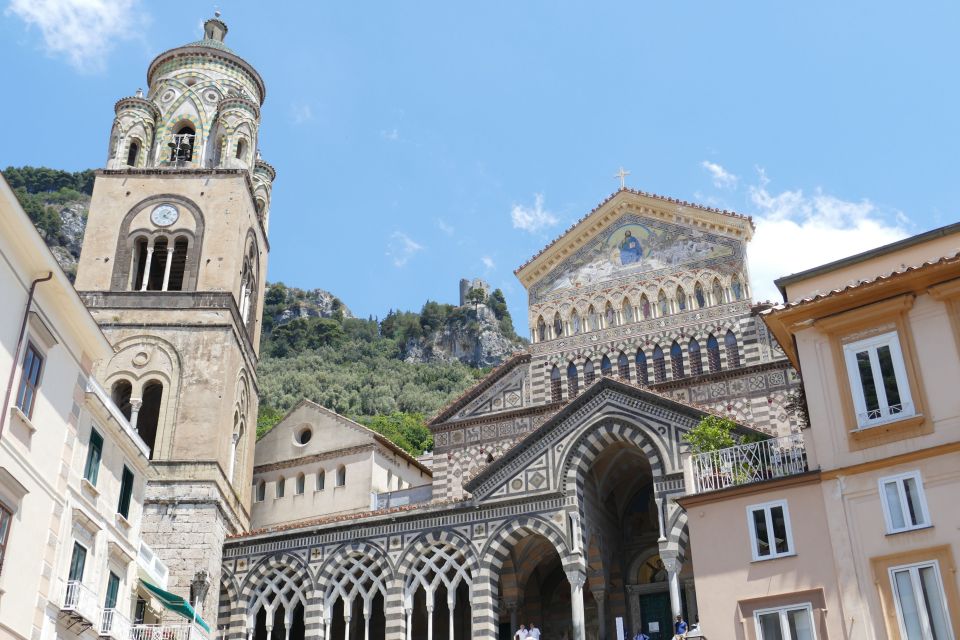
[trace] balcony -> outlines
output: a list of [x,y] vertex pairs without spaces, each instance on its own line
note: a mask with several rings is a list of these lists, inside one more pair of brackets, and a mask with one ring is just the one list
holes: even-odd
[[428,484],[389,492],[377,493],[371,493],[371,510],[376,510],[404,506],[417,503],[429,502],[432,498],[432,485]]
[[129,640],[130,636],[131,626],[130,620],[121,614],[118,610],[110,608],[111,609],[104,609],[100,619],[99,636],[113,639],[114,640]]
[[760,441],[691,456],[693,485],[692,493],[701,493],[780,478],[805,472],[809,470],[806,450],[801,433]]
[[203,631],[199,626],[193,624],[185,623],[186,624],[166,625],[143,625],[145,624],[133,625],[130,629],[129,640],[206,640],[206,636]]
[[75,623],[85,629],[94,625],[99,619],[99,610],[96,593],[78,581],[69,581],[64,583],[63,599],[60,613],[67,615],[71,620],[71,626]]
[[166,589],[169,573],[166,565],[145,542],[141,540],[137,560],[139,576],[162,589]]

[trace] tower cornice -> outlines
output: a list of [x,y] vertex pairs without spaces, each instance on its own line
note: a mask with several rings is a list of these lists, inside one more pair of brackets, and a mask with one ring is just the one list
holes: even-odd
[[259,104],[262,105],[266,96],[266,88],[264,80],[252,65],[245,60],[228,49],[221,43],[209,41],[219,46],[202,42],[189,44],[168,50],[156,56],[147,69],[147,86],[153,86],[153,79],[160,65],[170,60],[192,56],[198,56],[223,60],[238,66],[253,79],[259,91]]

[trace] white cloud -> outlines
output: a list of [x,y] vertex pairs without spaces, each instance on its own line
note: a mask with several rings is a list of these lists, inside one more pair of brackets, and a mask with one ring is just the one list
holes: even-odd
[[754,299],[779,301],[783,298],[772,282],[777,278],[810,268],[901,239],[909,234],[905,224],[906,218],[899,212],[881,212],[874,203],[866,199],[856,202],[844,200],[825,193],[819,189],[809,196],[798,190],[771,194],[767,188],[769,180],[760,168],[760,184],[750,188],[750,200],[758,210],[754,218],[756,230],[749,249],[749,257]]
[[718,188],[732,188],[736,187],[738,180],[737,176],[729,172],[719,164],[710,162],[705,160],[700,165],[710,173],[714,186]]
[[391,234],[386,255],[392,259],[394,266],[399,267],[405,266],[414,254],[423,250],[423,246],[415,241],[403,232],[398,231]]
[[493,259],[489,256],[482,256],[481,261],[487,270],[491,270],[495,268],[495,263]]
[[96,71],[104,67],[106,57],[115,42],[139,37],[147,20],[138,0],[11,0],[5,13],[15,15],[31,26],[37,27],[41,32],[47,54],[66,57],[70,64],[81,71]]
[[436,221],[438,228],[444,233],[449,236],[453,236],[455,232],[455,228],[447,223],[446,221],[439,217]]
[[558,220],[556,216],[543,208],[544,195],[539,193],[535,195],[535,203],[533,207],[526,207],[522,205],[513,205],[511,215],[513,227],[533,233],[543,228],[549,227],[557,224]]
[[299,125],[303,124],[312,120],[314,116],[311,106],[305,103],[293,103],[291,106],[291,116],[294,124]]
[[398,129],[394,128],[390,130],[385,130],[381,131],[381,137],[388,141],[395,142],[400,140],[400,135]]

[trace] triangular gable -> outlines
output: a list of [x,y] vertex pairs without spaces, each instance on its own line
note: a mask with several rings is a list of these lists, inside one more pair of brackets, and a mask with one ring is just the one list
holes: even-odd
[[531,405],[529,375],[529,364],[531,357],[529,353],[521,353],[510,358],[439,411],[427,424],[432,427],[451,421],[470,418],[505,411],[511,411],[528,407]]
[[[614,223],[625,214],[633,214],[648,221],[655,220],[663,224],[709,234],[711,242],[720,238],[736,240],[741,245],[752,237],[753,227],[752,220],[748,217],[729,212],[633,190],[621,189],[581,219],[514,272],[528,290],[554,271],[557,266],[573,257],[585,258],[580,251],[592,245],[598,235],[604,235]],[[616,266],[623,266],[618,259],[618,244],[604,248],[607,257],[612,259]],[[666,228],[662,228],[653,235],[661,235]],[[655,237],[655,245],[661,245],[660,239]],[[555,281],[558,276],[554,273],[550,279]],[[638,264],[629,260],[626,266]],[[663,258],[677,258],[664,254]]]
[[[564,479],[559,471],[563,456],[570,441],[582,434],[583,423],[588,420],[593,424],[606,416],[622,420],[634,416],[647,425],[653,425],[647,436],[659,443],[664,451],[673,451],[669,472],[678,472],[681,435],[699,423],[709,412],[658,394],[647,389],[610,378],[603,378],[523,440],[463,485],[478,500],[512,499],[535,494],[562,492]],[[759,435],[763,434],[743,425],[737,425],[741,432]]]

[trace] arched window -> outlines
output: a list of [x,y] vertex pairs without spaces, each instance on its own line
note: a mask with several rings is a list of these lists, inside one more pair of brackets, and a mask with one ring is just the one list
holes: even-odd
[[130,283],[131,290],[141,290],[144,280],[149,244],[147,238],[137,238],[134,243],[134,260],[133,277]]
[[258,219],[262,221],[264,216],[266,205],[265,201],[260,198],[256,198],[256,207],[257,215]]
[[155,445],[163,396],[163,385],[159,381],[151,380],[144,385],[142,392],[142,403],[136,421],[136,429],[141,438],[150,449],[150,459],[156,459]]
[[688,348],[688,351],[690,359],[690,365],[691,375],[701,375],[703,371],[701,351],[699,343],[695,338],[691,338]]
[[596,378],[594,366],[591,360],[587,359],[584,364],[583,368],[584,372],[584,383],[585,387],[587,387],[594,383]]
[[189,241],[186,237],[180,236],[174,242],[173,252],[171,258],[171,265],[167,281],[166,291],[182,291],[186,269],[186,263],[189,246]]
[[707,338],[707,355],[709,370],[712,374],[721,371],[721,361],[719,343],[712,333]]
[[740,367],[740,358],[738,344],[736,337],[732,331],[728,330],[725,337],[725,347],[727,358],[727,364],[732,368]]
[[542,342],[546,340],[546,333],[547,329],[546,324],[542,316],[538,317],[536,333],[538,342]]
[[627,323],[631,323],[634,321],[633,314],[633,309],[629,298],[624,298],[621,309],[622,322],[626,324]]
[[601,377],[607,377],[612,375],[612,366],[610,361],[606,354],[602,358],[600,367],[601,369]]
[[556,312],[554,317],[553,326],[554,333],[553,337],[558,338],[563,336],[563,323],[560,316],[559,312]]
[[649,385],[649,378],[647,358],[642,348],[638,348],[635,359],[635,363],[638,376],[638,382],[644,385]]
[[652,314],[651,305],[646,295],[644,293],[641,297],[640,307],[643,319],[650,319]]
[[281,475],[276,482],[275,491],[275,495],[277,499],[283,498],[285,494],[285,478]]
[[587,316],[589,324],[589,331],[595,331],[599,329],[599,318],[597,313],[592,305],[590,305],[587,312]]
[[111,397],[115,406],[116,406],[128,421],[131,419],[132,411],[131,399],[132,391],[132,387],[131,383],[125,380],[120,380],[113,384],[111,392]]
[[574,310],[571,315],[571,319],[570,322],[572,335],[577,335],[581,333],[581,321],[579,316],[576,310]]
[[154,240],[152,256],[148,256],[150,265],[146,290],[155,291],[159,291],[163,289],[167,261],[169,257],[168,252],[168,240],[164,237],[159,237]]
[[734,276],[731,282],[731,290],[735,301],[740,301],[743,297],[743,289],[742,284],[738,276]]
[[346,467],[342,464],[338,466],[336,474],[336,486],[340,487],[345,486],[346,474]]
[[225,139],[222,135],[217,138],[215,146],[213,148],[213,156],[210,161],[210,165],[213,167],[219,167],[221,163],[225,144]]
[[193,158],[194,145],[196,134],[192,126],[188,125],[184,125],[178,129],[169,145],[171,151],[170,162],[191,162]]
[[261,502],[265,500],[266,484],[264,480],[260,480],[256,483],[255,502]]
[[682,286],[678,286],[676,293],[676,299],[677,307],[678,311],[685,311],[687,308],[687,301],[685,292]]
[[715,278],[713,282],[713,305],[719,305],[725,303],[723,289],[718,278]]
[[658,295],[658,302],[657,302],[659,314],[661,317],[665,316],[669,314],[669,304],[665,292],[661,289]]
[[127,166],[136,167],[138,161],[140,149],[140,144],[138,140],[134,139],[130,143],[128,150],[127,163],[126,161]]
[[618,375],[622,381],[631,381],[628,358],[625,353],[621,352],[618,358]]
[[665,381],[666,377],[665,366],[665,360],[663,350],[658,344],[653,351],[653,359],[654,379],[655,383],[659,383]]
[[247,146],[247,141],[242,138],[237,142],[236,153],[236,158],[240,160],[245,159]]
[[616,326],[616,314],[611,303],[608,301],[605,308],[604,315],[604,321],[606,327],[612,327]]
[[553,366],[550,376],[551,402],[559,402],[562,398],[562,384],[560,371],[557,366]]
[[320,491],[324,490],[325,486],[325,471],[322,469],[320,469],[317,474],[316,479],[316,490]]
[[571,399],[575,398],[578,394],[579,390],[578,377],[578,372],[576,366],[571,362],[568,366],[567,371],[568,393],[568,398]]
[[706,305],[706,299],[702,285],[698,282],[695,286],[694,291],[694,296],[698,308],[704,308]]
[[296,478],[295,489],[296,495],[302,495],[305,490],[305,477],[303,473],[299,473]]
[[682,349],[678,343],[674,341],[670,348],[672,376],[675,379],[679,379],[685,377],[685,374]]
[[388,491],[392,489],[391,485],[393,481],[393,475],[392,471],[388,470],[387,475],[387,489]]

